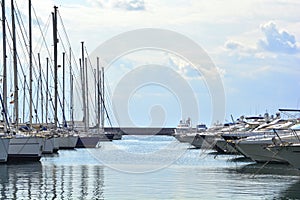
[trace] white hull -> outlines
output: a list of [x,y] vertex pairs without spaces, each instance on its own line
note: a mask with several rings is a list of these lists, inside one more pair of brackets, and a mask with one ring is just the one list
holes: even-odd
[[23,136],[25,137],[18,137],[12,138],[10,139],[8,155],[8,160],[11,161],[31,160],[38,160],[41,158],[43,147],[44,142],[44,138],[38,137],[33,137],[27,136],[29,137]]
[[74,136],[70,135],[68,136],[64,136],[58,137],[59,145],[59,149],[74,149],[77,143],[78,137],[79,136]]
[[6,138],[0,138],[0,162],[6,162],[8,157],[8,152],[10,139]]

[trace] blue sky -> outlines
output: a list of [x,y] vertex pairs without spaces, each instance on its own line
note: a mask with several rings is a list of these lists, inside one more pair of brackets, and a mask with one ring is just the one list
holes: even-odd
[[[229,0],[225,1],[175,0],[77,0],[70,1],[60,0],[33,0],[32,3],[42,25],[46,24],[54,4],[58,6],[71,42],[75,56],[80,56],[80,42],[84,41],[89,52],[91,52],[108,39],[124,32],[142,28],[154,28],[165,29],[177,32],[191,39],[205,50],[214,63],[222,80],[225,94],[225,117],[219,121],[231,121],[230,114],[237,118],[241,115],[248,115],[263,114],[267,111],[271,114],[275,114],[279,108],[300,108],[300,95],[299,91],[300,81],[300,45],[299,41],[300,33],[299,27],[300,23],[300,4],[297,0],[278,1],[261,0],[245,1]],[[193,120],[193,124],[201,123],[212,124],[212,110],[211,95],[206,83],[188,61],[180,58],[175,55],[158,52],[143,51],[127,55],[115,61],[107,72],[107,82],[112,94],[119,80],[138,66],[145,64],[161,64],[171,68],[183,77],[193,90],[198,103],[198,118]],[[189,117],[187,112],[182,112],[178,98],[165,88],[152,85],[135,91],[127,102],[129,114],[133,123],[139,126],[146,126],[153,122],[152,112],[159,113],[165,126],[176,126],[180,119]],[[27,1],[18,1],[19,7],[26,16],[26,9]],[[117,119],[113,119],[114,123],[117,124]]]

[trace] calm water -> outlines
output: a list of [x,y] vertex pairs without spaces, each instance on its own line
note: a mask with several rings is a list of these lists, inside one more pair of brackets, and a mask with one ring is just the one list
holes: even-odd
[[97,149],[83,149],[59,151],[57,155],[43,157],[40,163],[0,165],[0,193],[1,199],[209,199],[300,199],[300,172],[285,165],[268,165],[264,167],[232,155],[217,155],[211,151],[206,151],[190,149],[188,145],[177,142],[173,137],[162,136],[146,137],[126,136],[120,141],[101,143],[101,147]]

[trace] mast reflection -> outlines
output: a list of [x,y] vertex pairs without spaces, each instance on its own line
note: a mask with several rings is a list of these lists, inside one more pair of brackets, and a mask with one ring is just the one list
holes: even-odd
[[55,165],[43,165],[40,163],[17,164],[11,165],[4,164],[0,166],[0,199],[104,199],[103,192],[104,194],[104,177],[103,166],[91,165],[83,165],[69,166],[63,165],[59,166]]

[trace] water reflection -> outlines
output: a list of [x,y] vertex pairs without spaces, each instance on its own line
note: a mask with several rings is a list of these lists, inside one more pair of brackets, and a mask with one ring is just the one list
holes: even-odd
[[289,186],[287,189],[282,191],[279,196],[278,199],[300,199],[300,180],[297,181]]
[[104,180],[103,167],[95,165],[89,165],[67,166],[63,165],[59,166],[53,165],[43,165],[40,163],[27,163],[29,164],[0,165],[0,194],[1,199],[103,199]]
[[296,169],[291,166],[287,164],[274,164],[270,163],[266,165],[267,164],[261,163],[251,163],[253,164],[244,165],[244,166],[233,169],[230,169],[236,171],[237,173],[248,174],[251,176],[255,177],[257,175],[277,175],[296,176],[300,176],[300,170]]

